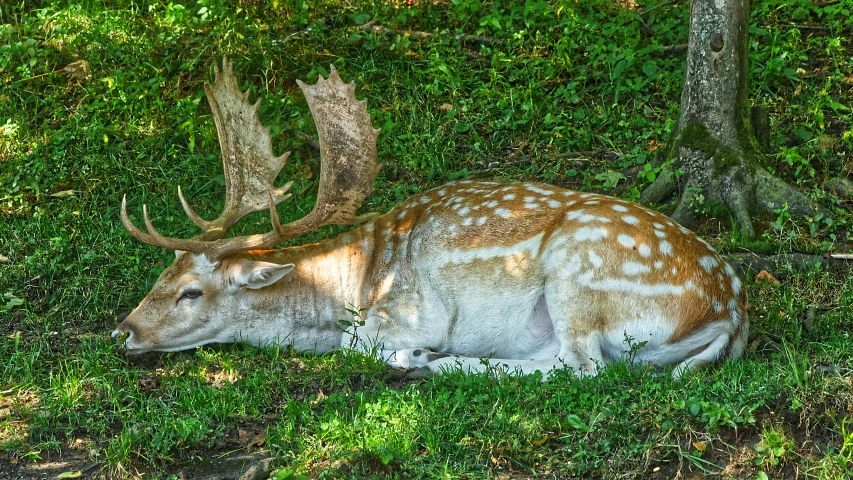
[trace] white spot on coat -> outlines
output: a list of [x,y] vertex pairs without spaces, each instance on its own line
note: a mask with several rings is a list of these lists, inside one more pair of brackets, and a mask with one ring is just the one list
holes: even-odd
[[713,299],[711,303],[713,309],[715,313],[719,313],[722,311],[723,307],[721,303],[716,299]]
[[552,195],[554,192],[551,190],[547,190],[536,186],[531,184],[524,184],[525,187],[530,191],[544,195]]
[[684,291],[684,287],[679,285],[665,284],[646,284],[638,281],[621,278],[610,278],[586,284],[589,288],[604,291],[630,293],[646,296],[681,295]]
[[716,257],[710,256],[704,256],[699,259],[699,263],[703,268],[706,272],[709,272],[719,264],[719,262]]
[[621,217],[624,222],[629,224],[632,225],[639,225],[639,222],[640,223],[638,218],[630,215],[625,215]]
[[628,261],[623,263],[622,270],[626,275],[632,276],[637,275],[642,273],[646,273],[650,271],[650,267],[644,264],[636,262]]
[[635,246],[636,242],[635,242],[634,238],[629,235],[625,234],[620,234],[617,236],[617,240],[619,243],[627,248],[631,248]]
[[589,260],[593,267],[597,268],[601,267],[603,263],[603,260],[595,251],[591,250],[588,253]]
[[574,239],[578,241],[596,241],[606,237],[608,233],[606,229],[602,227],[582,227],[575,231],[573,235]]

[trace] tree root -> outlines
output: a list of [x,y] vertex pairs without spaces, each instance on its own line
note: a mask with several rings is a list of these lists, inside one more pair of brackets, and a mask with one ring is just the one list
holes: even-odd
[[812,199],[787,183],[763,169],[759,169],[755,173],[754,187],[757,206],[768,213],[772,213],[783,208],[787,202],[789,214],[796,216],[812,216],[819,212],[826,214],[826,210],[816,205]]
[[[702,194],[705,198],[718,200],[729,209],[748,238],[755,239],[756,233],[752,220],[754,211],[759,210],[775,216],[787,204],[787,212],[794,216],[813,216],[818,213],[829,214],[827,210],[819,206],[810,198],[778,177],[759,167],[751,175],[742,170],[741,180],[735,180],[738,175],[731,173],[718,180],[719,184],[706,186],[694,179],[687,179],[681,191],[682,196],[675,210],[669,217],[687,228],[696,228],[698,221],[696,210],[697,195]],[[641,193],[640,204],[660,203],[678,190],[678,183],[670,167],[664,167],[655,181]]]
[[667,167],[662,168],[654,182],[643,191],[639,200],[642,205],[648,205],[654,203],[660,203],[672,194],[676,190],[677,186],[676,180],[672,171]]

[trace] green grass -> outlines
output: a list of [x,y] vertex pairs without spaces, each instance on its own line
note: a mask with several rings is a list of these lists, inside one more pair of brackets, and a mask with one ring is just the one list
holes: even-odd
[[[608,1],[422,1],[413,6],[391,1],[200,0],[196,2],[20,0],[0,4],[0,255],[0,380],[0,474],[72,458],[67,470],[118,478],[166,478],[231,452],[265,450],[292,474],[321,478],[660,477],[718,475],[724,478],[845,477],[853,476],[853,357],[851,353],[853,282],[847,270],[790,272],[777,284],[749,281],[751,333],[745,359],[695,373],[681,383],[673,383],[668,372],[614,365],[594,379],[560,375],[544,384],[533,378],[454,375],[409,383],[377,361],[344,350],[320,356],[228,346],[152,356],[131,364],[112,350],[107,339],[119,313],[133,309],[173,255],[134,241],[121,227],[118,212],[121,195],[127,192],[133,212],[146,202],[161,231],[175,236],[196,233],[177,202],[179,184],[201,215],[214,216],[222,202],[223,181],[215,129],[201,89],[216,62],[229,54],[243,86],[264,99],[260,117],[271,126],[276,152],[294,152],[281,177],[296,179],[287,216],[299,217],[310,208],[319,165],[308,144],[315,131],[295,79],[313,81],[334,63],[346,81],[355,80],[378,128],[381,174],[366,208],[383,211],[415,192],[461,176],[537,180],[634,199],[659,171],[653,151],[666,142],[677,117],[684,57],[667,53],[665,47],[686,42],[688,2],[678,1],[641,15],[654,1],[632,10]],[[786,211],[758,220],[759,242],[746,244],[729,217],[709,218],[699,231],[722,251],[819,252],[850,249],[850,198],[836,198],[823,189],[824,181],[853,173],[851,0],[828,2],[764,0],[753,2],[751,21],[751,96],[771,113],[770,163],[775,172],[811,194],[833,214],[812,219],[791,218]],[[68,78],[62,67],[84,58],[91,66],[91,78]],[[240,232],[264,230],[269,220],[257,213],[235,228]],[[342,230],[331,227],[307,238],[312,241]],[[360,28],[370,21],[386,30]]]

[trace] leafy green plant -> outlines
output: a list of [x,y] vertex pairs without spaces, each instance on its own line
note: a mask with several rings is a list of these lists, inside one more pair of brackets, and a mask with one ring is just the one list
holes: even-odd
[[754,447],[757,457],[754,463],[758,466],[777,466],[784,460],[793,454],[794,447],[794,443],[787,438],[785,434],[781,429],[771,427],[765,429],[762,433],[760,442]]

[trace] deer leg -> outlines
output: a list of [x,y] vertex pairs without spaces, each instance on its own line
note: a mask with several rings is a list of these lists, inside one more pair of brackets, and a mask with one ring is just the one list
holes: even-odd
[[438,353],[426,345],[434,344],[431,334],[409,327],[408,317],[392,304],[383,304],[368,309],[364,323],[358,326],[354,325],[346,329],[342,338],[342,346],[350,346],[366,354],[374,354],[390,366],[398,368],[409,369],[422,367],[428,363],[452,355],[447,353]]
[[390,352],[385,358],[387,364],[394,367],[408,369],[423,367],[435,361],[446,358],[457,358],[458,356],[454,354],[435,352],[432,349],[423,347],[425,348],[414,348],[402,349]]
[[690,351],[687,358],[678,364],[673,371],[672,375],[675,380],[680,380],[683,375],[690,371],[714,362],[723,357],[730,343],[730,337],[732,336],[727,333],[722,333],[708,343],[697,347]]
[[453,354],[428,352],[423,349],[412,349],[396,352],[399,358],[409,355],[405,368],[420,367],[409,373],[408,378],[425,378],[455,370],[460,370],[465,373],[472,374],[496,371],[512,375],[529,375],[539,371],[545,381],[553,371],[569,366],[577,376],[597,376],[599,366],[604,362],[601,353],[598,335],[589,335],[581,341],[575,340],[563,346],[559,355],[552,358],[535,360],[503,359],[466,357]]
[[407,375],[411,379],[425,378],[454,371],[461,371],[467,374],[473,374],[489,372],[500,372],[511,375],[529,375],[539,371],[544,381],[554,371],[562,368],[566,365],[562,359],[556,356],[552,359],[538,360],[489,359],[472,358],[446,354],[438,354],[448,356],[431,361],[421,367],[414,370]]

